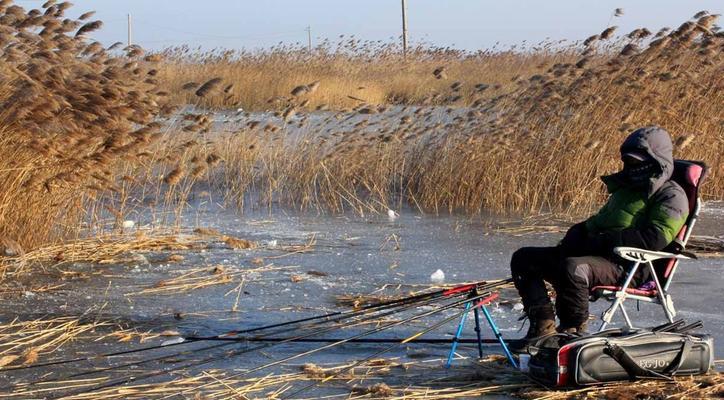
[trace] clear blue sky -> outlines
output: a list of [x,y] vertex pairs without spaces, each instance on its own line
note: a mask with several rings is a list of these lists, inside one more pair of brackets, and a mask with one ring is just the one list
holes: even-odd
[[[400,35],[400,0],[118,0],[73,0],[74,6],[69,13],[74,16],[89,10],[97,11],[96,18],[105,21],[105,27],[95,34],[95,38],[107,44],[126,40],[126,13],[132,13],[134,22],[134,42],[151,49],[183,44],[206,47],[249,48],[267,47],[280,41],[306,43],[306,27],[311,25],[313,41],[352,34],[361,39],[390,40]],[[626,32],[639,27],[646,27],[652,30],[665,26],[676,26],[702,9],[721,14],[724,10],[724,2],[719,0],[497,0],[408,0],[409,35],[412,42],[423,40],[437,45],[471,49],[488,48],[498,41],[506,45],[519,43],[525,40],[533,43],[549,37],[553,39],[582,39],[605,28],[610,21]],[[16,3],[28,8],[39,7],[45,0],[20,0]],[[613,9],[623,7],[626,15],[611,20]]]

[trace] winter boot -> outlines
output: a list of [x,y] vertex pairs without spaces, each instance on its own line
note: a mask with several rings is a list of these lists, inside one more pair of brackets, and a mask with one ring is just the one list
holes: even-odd
[[588,321],[585,321],[579,324],[571,326],[565,326],[562,324],[556,328],[557,332],[571,334],[579,336],[583,336],[587,333],[587,329]]
[[528,347],[536,342],[541,338],[547,336],[557,333],[555,326],[555,316],[551,304],[539,306],[533,306],[527,311],[527,315],[530,325],[526,335],[522,339],[513,340],[508,343],[509,350],[515,353],[524,353],[528,352]]

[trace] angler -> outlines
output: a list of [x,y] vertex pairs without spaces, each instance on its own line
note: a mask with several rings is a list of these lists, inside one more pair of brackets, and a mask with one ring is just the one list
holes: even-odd
[[[514,282],[522,299],[525,313],[531,322],[526,337],[512,343],[511,349],[524,352],[535,339],[560,332],[582,334],[586,331],[588,317],[589,289],[596,286],[617,285],[624,276],[626,262],[615,255],[612,250],[618,246],[629,246],[658,252],[671,243],[685,222],[688,214],[688,199],[682,187],[671,179],[674,165],[672,141],[667,131],[657,126],[649,126],[638,129],[629,135],[620,148],[623,169],[619,172],[602,177],[609,194],[606,204],[593,216],[571,227],[557,246],[547,247],[524,247],[514,253],[511,260],[511,270]],[[636,286],[652,280],[647,270],[641,269],[635,277]],[[548,295],[544,281],[551,283],[556,292],[555,309]],[[560,323],[555,325],[556,314]]]

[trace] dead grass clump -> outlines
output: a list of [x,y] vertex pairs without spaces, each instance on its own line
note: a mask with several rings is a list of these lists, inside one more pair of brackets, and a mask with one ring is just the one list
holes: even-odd
[[166,259],[167,262],[173,263],[180,262],[185,260],[185,257],[179,254],[170,254]]
[[42,247],[19,256],[4,259],[0,267],[0,271],[4,275],[8,273],[22,273],[28,268],[34,266],[56,265],[63,263],[70,263],[85,262],[102,264],[121,263],[135,260],[132,255],[136,252],[142,252],[198,249],[208,247],[209,243],[208,239],[195,235],[160,232],[148,235],[142,232],[134,234],[117,234],[101,235],[93,238],[81,239],[61,244]]
[[208,228],[200,227],[199,228],[195,228],[193,231],[194,233],[202,236],[206,236],[219,237],[224,236],[217,230],[212,228]]
[[[520,373],[512,370],[505,362],[497,362],[500,357],[492,356],[479,362],[467,361],[451,370],[443,367],[444,359],[425,359],[401,363],[395,359],[386,359],[353,369],[334,379],[336,388],[346,393],[338,396],[353,399],[383,398],[388,399],[462,399],[493,395],[530,399],[567,400],[580,399],[649,398],[648,394],[665,393],[671,399],[715,398],[722,393],[724,382],[721,372],[705,376],[677,378],[673,381],[647,380],[609,384],[570,390],[544,390]],[[161,382],[131,383],[122,386],[104,387],[114,376],[108,375],[91,378],[40,383],[29,386],[19,385],[11,395],[20,398],[38,397],[44,393],[67,393],[64,398],[79,400],[100,398],[115,399],[161,399],[186,394],[201,393],[204,398],[274,398],[293,392],[295,388],[308,385],[308,381],[326,380],[338,371],[348,368],[350,364],[325,366],[308,363],[300,366],[297,371],[289,373],[272,373],[256,377],[243,377],[217,370],[210,370],[184,375]],[[314,391],[310,390],[306,396],[314,396]],[[381,382],[381,375],[385,375],[385,382]],[[390,373],[391,365],[395,369]],[[363,382],[363,386],[354,382]]]
[[318,379],[325,378],[327,375],[327,371],[313,363],[306,363],[300,368],[308,377]]
[[393,396],[396,392],[385,383],[378,383],[371,386],[363,388],[355,388],[354,392],[378,397],[387,398]]
[[218,266],[195,268],[188,270],[185,269],[182,274],[176,277],[160,281],[153,285],[140,291],[127,294],[127,296],[148,295],[172,295],[217,285],[224,285],[234,283],[239,283],[236,287],[225,294],[225,296],[235,292],[239,294],[244,283],[252,280],[251,277],[257,274],[274,271],[283,271],[291,269],[296,267],[275,266],[269,263],[269,265],[252,268],[243,268],[228,270],[222,266]]
[[82,335],[87,335],[102,327],[108,327],[114,325],[106,321],[82,321],[73,317],[59,317],[50,319],[39,319],[24,321],[17,319],[4,324],[0,324],[0,370],[4,367],[12,367],[22,365],[30,365],[38,361],[41,355],[49,355],[68,342],[80,339]]
[[257,244],[251,241],[244,239],[237,238],[229,236],[222,236],[221,240],[225,243],[230,247],[234,249],[252,249],[257,247]]
[[613,400],[636,399],[670,399],[675,400],[720,398],[724,391],[724,374],[717,372],[709,375],[689,377],[677,377],[674,381],[644,380],[633,382],[625,382],[580,388],[571,390],[547,391],[536,388],[525,389],[519,392],[517,396],[527,399],[565,400],[574,400],[583,398],[597,400],[609,399]]

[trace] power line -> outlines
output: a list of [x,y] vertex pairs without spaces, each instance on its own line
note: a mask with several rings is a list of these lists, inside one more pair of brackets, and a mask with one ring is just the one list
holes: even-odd
[[297,29],[288,31],[272,33],[265,35],[255,35],[251,36],[247,35],[229,36],[206,34],[184,30],[152,23],[146,20],[136,18],[135,21],[143,25],[155,28],[183,34],[211,39],[245,39],[264,38],[269,36],[273,36],[297,34],[306,31]]
[[[250,37],[231,37],[223,39],[211,38],[203,38],[171,39],[145,40],[137,40],[143,44],[160,43],[181,43],[190,44],[190,45],[194,43],[224,40],[239,40],[262,39],[272,39],[290,37],[298,37],[299,32],[296,32],[292,34],[278,34],[262,36]],[[300,41],[295,42],[300,44]]]

